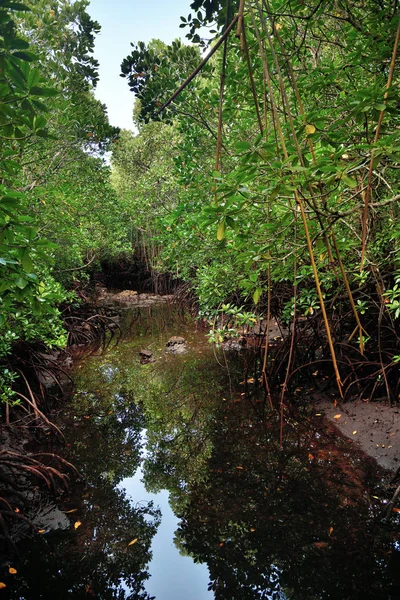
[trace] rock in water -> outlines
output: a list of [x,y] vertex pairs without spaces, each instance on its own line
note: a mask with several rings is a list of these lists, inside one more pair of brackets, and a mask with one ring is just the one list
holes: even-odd
[[175,354],[181,354],[186,352],[187,350],[187,346],[186,341],[183,337],[177,336],[172,336],[168,341],[166,345],[166,351]]
[[152,351],[146,349],[142,349],[139,351],[140,361],[143,365],[144,364],[151,362],[154,362],[153,353]]

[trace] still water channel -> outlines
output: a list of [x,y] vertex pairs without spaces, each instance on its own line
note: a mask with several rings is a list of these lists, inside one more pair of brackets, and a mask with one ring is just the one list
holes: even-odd
[[[387,600],[396,598],[395,585],[400,574],[397,518],[384,526],[376,520],[383,473],[313,414],[309,405],[285,420],[284,450],[279,450],[279,419],[264,401],[255,372],[256,354],[232,351],[227,359],[215,353],[192,320],[185,320],[166,305],[127,310],[124,317],[125,339],[104,354],[90,357],[75,367],[76,390],[67,411],[58,418],[67,439],[66,457],[76,465],[83,477],[60,503],[64,516],[59,529],[47,528],[44,533],[22,543],[17,575],[3,593],[8,598],[57,600],[67,598],[190,600],[281,600],[288,599]],[[188,342],[188,353],[180,355],[167,354],[165,344],[172,335],[182,335]],[[139,349],[151,349],[156,361],[141,365]]]

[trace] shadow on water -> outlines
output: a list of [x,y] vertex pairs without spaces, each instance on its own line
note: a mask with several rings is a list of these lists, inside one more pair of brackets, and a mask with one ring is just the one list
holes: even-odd
[[[69,443],[68,456],[81,472],[85,481],[75,486],[61,507],[71,523],[66,531],[45,529],[32,540],[23,540],[17,574],[7,580],[8,598],[62,598],[147,599],[154,593],[158,600],[200,600],[213,596],[219,600],[287,599],[302,600],[386,600],[398,598],[395,588],[399,570],[398,522],[384,527],[377,522],[376,498],[383,475],[377,467],[305,407],[286,419],[284,450],[279,450],[278,415],[267,410],[257,391],[257,378],[251,378],[243,385],[244,360],[248,370],[255,355],[238,353],[230,355],[230,383],[205,339],[190,321],[184,323],[167,307],[154,307],[126,312],[125,327],[130,328],[130,336],[103,356],[94,356],[77,366],[77,390],[68,411],[60,420]],[[165,353],[165,343],[171,335],[183,335],[190,345],[188,353],[177,356]],[[138,354],[141,347],[152,351],[156,361],[141,365]],[[184,588],[185,573],[191,573],[192,586],[179,596],[177,590]],[[206,565],[196,572],[195,562]]]

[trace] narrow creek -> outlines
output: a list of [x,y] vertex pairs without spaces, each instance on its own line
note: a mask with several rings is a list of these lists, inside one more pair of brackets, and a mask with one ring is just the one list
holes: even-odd
[[[59,512],[45,506],[36,522],[42,533],[20,543],[21,554],[15,565],[18,573],[1,593],[4,598],[34,599],[95,598],[101,599],[220,600],[290,599],[387,600],[400,597],[394,592],[400,575],[398,514],[385,526],[377,520],[383,472],[317,415],[307,403],[285,421],[283,451],[279,447],[279,419],[264,401],[253,367],[254,356],[247,351],[227,353],[228,373],[224,356],[216,354],[194,322],[165,305],[127,309],[124,316],[125,338],[115,347],[81,362],[75,369],[76,390],[68,408],[57,416],[68,443],[66,449],[54,448],[76,465],[82,477],[62,500]],[[170,336],[184,336],[189,352],[177,356],[164,349]],[[153,352],[154,362],[141,365],[139,351],[144,348]]]

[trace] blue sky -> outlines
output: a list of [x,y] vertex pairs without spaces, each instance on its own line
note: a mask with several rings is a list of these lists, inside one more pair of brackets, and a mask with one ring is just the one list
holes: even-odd
[[97,87],[96,97],[107,105],[111,125],[133,130],[132,115],[134,96],[129,90],[127,81],[119,76],[121,62],[132,50],[130,42],[136,43],[140,41],[147,42],[153,38],[157,38],[169,43],[178,36],[184,38],[186,30],[179,28],[181,14],[185,17],[189,14],[191,0],[112,0],[91,0],[88,11],[91,16],[100,23],[102,30],[96,41],[95,56],[100,63],[100,81]]

